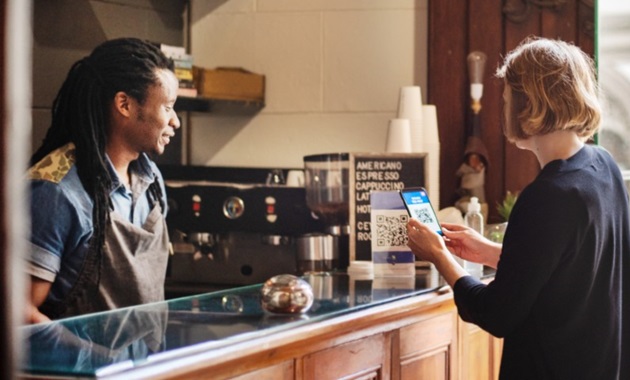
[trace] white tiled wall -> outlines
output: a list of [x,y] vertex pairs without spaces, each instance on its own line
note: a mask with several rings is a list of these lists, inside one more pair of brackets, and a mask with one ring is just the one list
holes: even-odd
[[208,68],[220,66],[236,66],[266,75],[266,106],[262,112],[252,117],[194,114],[191,119],[191,164],[198,165],[265,167],[303,167],[302,156],[309,154],[346,151],[355,152],[384,151],[388,119],[395,117],[400,86],[420,85],[426,99],[427,63],[427,0],[191,0],[191,49],[196,65]]

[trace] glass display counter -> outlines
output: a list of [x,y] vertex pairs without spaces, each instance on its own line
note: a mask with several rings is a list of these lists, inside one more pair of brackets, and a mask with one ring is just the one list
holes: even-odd
[[78,377],[105,377],[163,361],[172,360],[203,351],[216,350],[241,342],[358,311],[385,303],[430,292],[442,286],[442,280],[437,273],[428,271],[415,277],[366,279],[354,278],[345,274],[304,276],[314,289],[315,301],[307,313],[295,315],[278,315],[265,312],[260,305],[260,285],[255,285],[186,297],[163,302],[143,305],[59,320],[49,323],[19,327],[19,333],[25,344],[25,357],[21,369],[24,375],[48,375]]

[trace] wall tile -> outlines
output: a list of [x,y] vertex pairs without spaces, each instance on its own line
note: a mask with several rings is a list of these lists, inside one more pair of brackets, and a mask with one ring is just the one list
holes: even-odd
[[146,38],[158,42],[176,46],[185,46],[183,29],[184,31],[184,23],[182,17],[173,17],[169,14],[164,12],[145,12],[145,16],[142,17],[147,21],[146,34]]
[[256,0],[190,0],[191,14],[193,23],[210,14],[239,13],[256,11]]
[[[99,1],[103,3],[108,3],[120,5],[129,6],[137,8],[143,8],[154,11],[170,12],[181,13],[185,6],[186,1],[160,0],[93,0],[92,2]],[[77,2],[76,0],[73,2]]]
[[384,151],[388,119],[395,116],[400,86],[421,85],[425,97],[426,77],[427,1],[329,0],[258,0],[253,11],[242,8],[235,12],[205,10],[201,15],[193,13],[192,51],[196,61],[211,66],[231,64],[267,75],[267,106],[258,114],[252,117],[206,115],[196,114],[191,118],[191,164],[201,165],[270,167],[303,167],[303,155],[339,151]]
[[203,149],[196,149],[192,152],[191,165],[297,168],[303,167],[303,155],[337,152],[384,152],[387,122],[391,115],[380,113],[366,113],[364,114],[263,114],[253,119],[195,115],[191,121],[195,127],[192,131],[191,141],[203,141]]
[[416,25],[424,22],[420,11],[380,10],[379,11],[329,12],[324,15],[324,110],[329,111],[363,111],[370,110],[383,111],[396,109],[399,87],[407,85],[418,85],[425,87],[423,82],[426,58],[420,56],[421,48],[419,40],[424,37],[418,31]]
[[251,13],[247,14],[235,14],[207,15],[202,19],[191,25],[191,51],[196,65],[207,68],[212,68],[220,66],[242,67],[251,71],[257,71],[255,36],[256,29],[255,24],[255,14]]
[[92,6],[99,22],[106,34],[106,38],[110,39],[129,36],[141,38],[148,38],[148,23],[144,18],[147,13],[144,9],[99,2],[95,2]]
[[326,11],[335,10],[359,10],[382,9],[417,9],[419,8],[426,9],[428,0],[316,0],[306,1],[284,0],[258,0],[257,5],[257,11],[292,11],[301,10],[305,11],[314,10],[318,11],[322,10]]
[[265,13],[256,15],[256,54],[257,70],[266,76],[266,104],[265,113],[280,112],[309,112],[322,110],[322,49],[321,14],[313,12],[305,13]]
[[35,1],[33,12],[33,33],[34,41],[37,45],[68,50],[72,49],[90,51],[94,46],[106,40],[105,32],[90,2],[84,1],[60,0],[56,1]]

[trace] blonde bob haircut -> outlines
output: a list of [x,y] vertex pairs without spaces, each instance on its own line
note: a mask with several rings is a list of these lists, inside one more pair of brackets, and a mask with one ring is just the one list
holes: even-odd
[[512,90],[511,110],[505,115],[511,115],[511,120],[505,120],[505,135],[509,141],[523,140],[536,135],[542,135],[557,131],[573,131],[585,140],[593,136],[599,128],[601,117],[601,107],[598,97],[598,88],[593,60],[576,46],[562,41],[533,37],[529,37],[507,55],[502,66],[497,69],[496,77],[504,79],[504,84]]

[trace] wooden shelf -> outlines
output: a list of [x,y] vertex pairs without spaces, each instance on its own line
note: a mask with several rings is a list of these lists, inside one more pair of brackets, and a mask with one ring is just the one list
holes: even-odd
[[253,115],[261,111],[265,105],[263,101],[231,100],[217,99],[213,99],[201,97],[183,97],[179,96],[175,105],[176,111],[189,112],[216,113],[221,114]]

